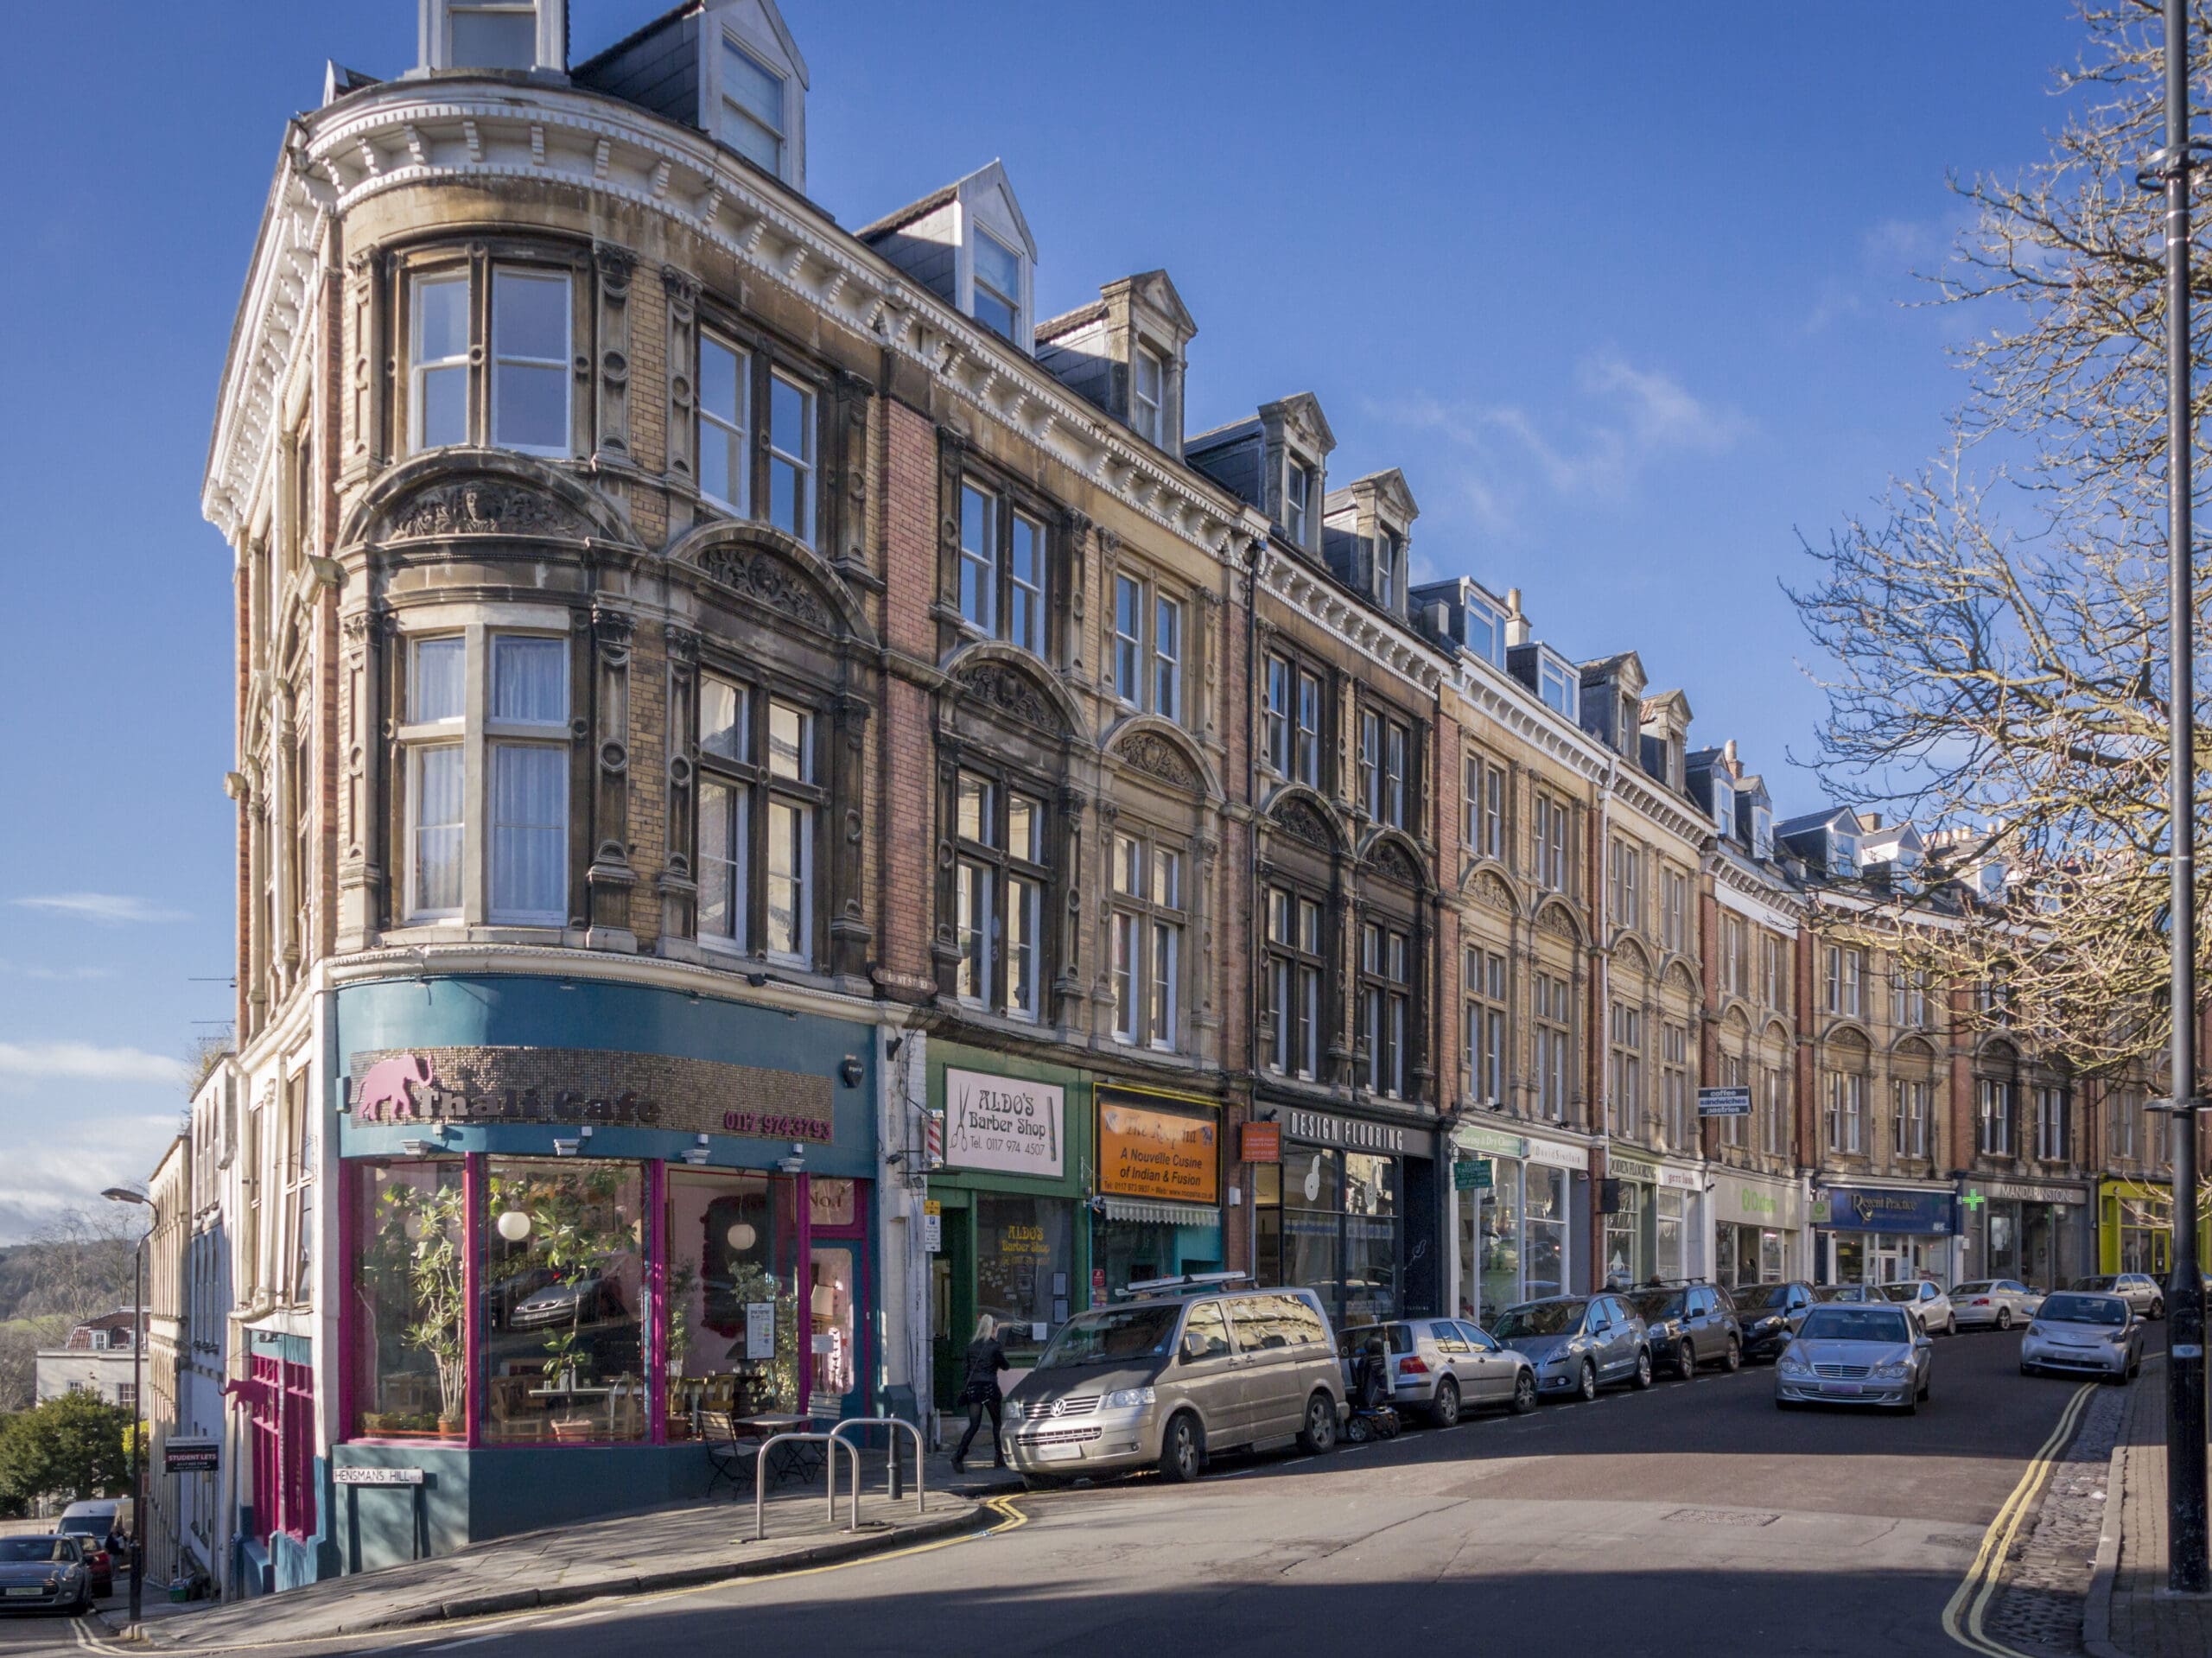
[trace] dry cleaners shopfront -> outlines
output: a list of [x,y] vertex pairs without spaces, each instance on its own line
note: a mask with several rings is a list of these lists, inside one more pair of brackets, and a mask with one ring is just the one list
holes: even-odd
[[[1450,1140],[1460,1164],[1488,1163],[1488,1171],[1469,1170],[1470,1183],[1463,1187],[1456,1172],[1452,1180],[1450,1276],[1457,1314],[1486,1324],[1508,1305],[1588,1287],[1587,1263],[1578,1259],[1575,1239],[1587,1237],[1589,1149],[1586,1146],[1464,1122],[1453,1130]],[[1486,1172],[1488,1185],[1476,1184]]]

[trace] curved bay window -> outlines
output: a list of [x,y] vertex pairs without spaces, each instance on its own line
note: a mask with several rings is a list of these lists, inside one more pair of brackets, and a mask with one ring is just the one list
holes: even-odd
[[698,700],[697,931],[702,944],[811,965],[815,954],[813,893],[817,829],[824,792],[818,782],[817,719],[810,708],[721,673],[709,671],[701,675]]
[[647,1242],[640,1171],[636,1165],[567,1159],[493,1159],[489,1160],[480,1341],[486,1409],[480,1431],[487,1444],[632,1441],[645,1437],[648,1419],[645,1383]]
[[1041,799],[990,776],[963,768],[957,775],[954,804],[956,848],[954,899],[958,957],[956,993],[962,1000],[1012,1018],[1034,1021],[1040,1014],[1040,988],[1044,970],[1042,927],[1048,872],[1045,861],[1045,813]]

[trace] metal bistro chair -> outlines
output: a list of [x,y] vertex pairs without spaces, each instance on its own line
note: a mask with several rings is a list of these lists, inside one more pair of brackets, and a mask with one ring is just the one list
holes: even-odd
[[701,1411],[699,1418],[701,1439],[709,1458],[711,1476],[706,1496],[711,1497],[721,1483],[729,1483],[735,1492],[742,1493],[741,1477],[750,1475],[756,1477],[761,1446],[759,1442],[738,1435],[728,1411]]

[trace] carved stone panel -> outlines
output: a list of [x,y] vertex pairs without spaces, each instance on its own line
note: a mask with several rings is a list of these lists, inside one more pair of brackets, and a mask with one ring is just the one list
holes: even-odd
[[1122,762],[1131,769],[1156,778],[1177,789],[1197,793],[1202,788],[1202,779],[1185,753],[1177,746],[1156,731],[1141,731],[1121,741],[1116,751]]
[[629,396],[630,334],[629,306],[634,258],[627,251],[610,244],[598,244],[593,251],[596,272],[597,420],[596,424],[597,452],[601,458],[624,462],[631,461]]
[[963,692],[995,711],[1007,715],[1049,732],[1059,734],[1063,725],[1048,698],[1027,677],[1003,662],[987,661],[962,669],[955,674],[955,683]]
[[1325,854],[1333,853],[1336,848],[1336,837],[1317,809],[1306,799],[1294,797],[1275,809],[1271,819],[1275,828],[1290,837]]
[[816,582],[785,559],[762,548],[728,545],[710,548],[699,556],[699,568],[709,577],[774,612],[826,634],[838,631],[836,615]]
[[431,538],[462,536],[546,536],[583,539],[592,529],[574,510],[537,491],[497,480],[471,480],[434,486],[419,492],[392,518],[390,539]]
[[1404,886],[1417,889],[1424,885],[1421,870],[1412,856],[1397,842],[1386,840],[1376,848],[1370,859],[1371,867],[1382,877]]

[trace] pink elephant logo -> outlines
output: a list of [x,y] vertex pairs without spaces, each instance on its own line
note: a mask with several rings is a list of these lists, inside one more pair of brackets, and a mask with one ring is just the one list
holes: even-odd
[[421,1115],[433,1074],[431,1063],[425,1056],[409,1054],[378,1061],[367,1070],[356,1088],[353,1113],[358,1121],[393,1121]]

